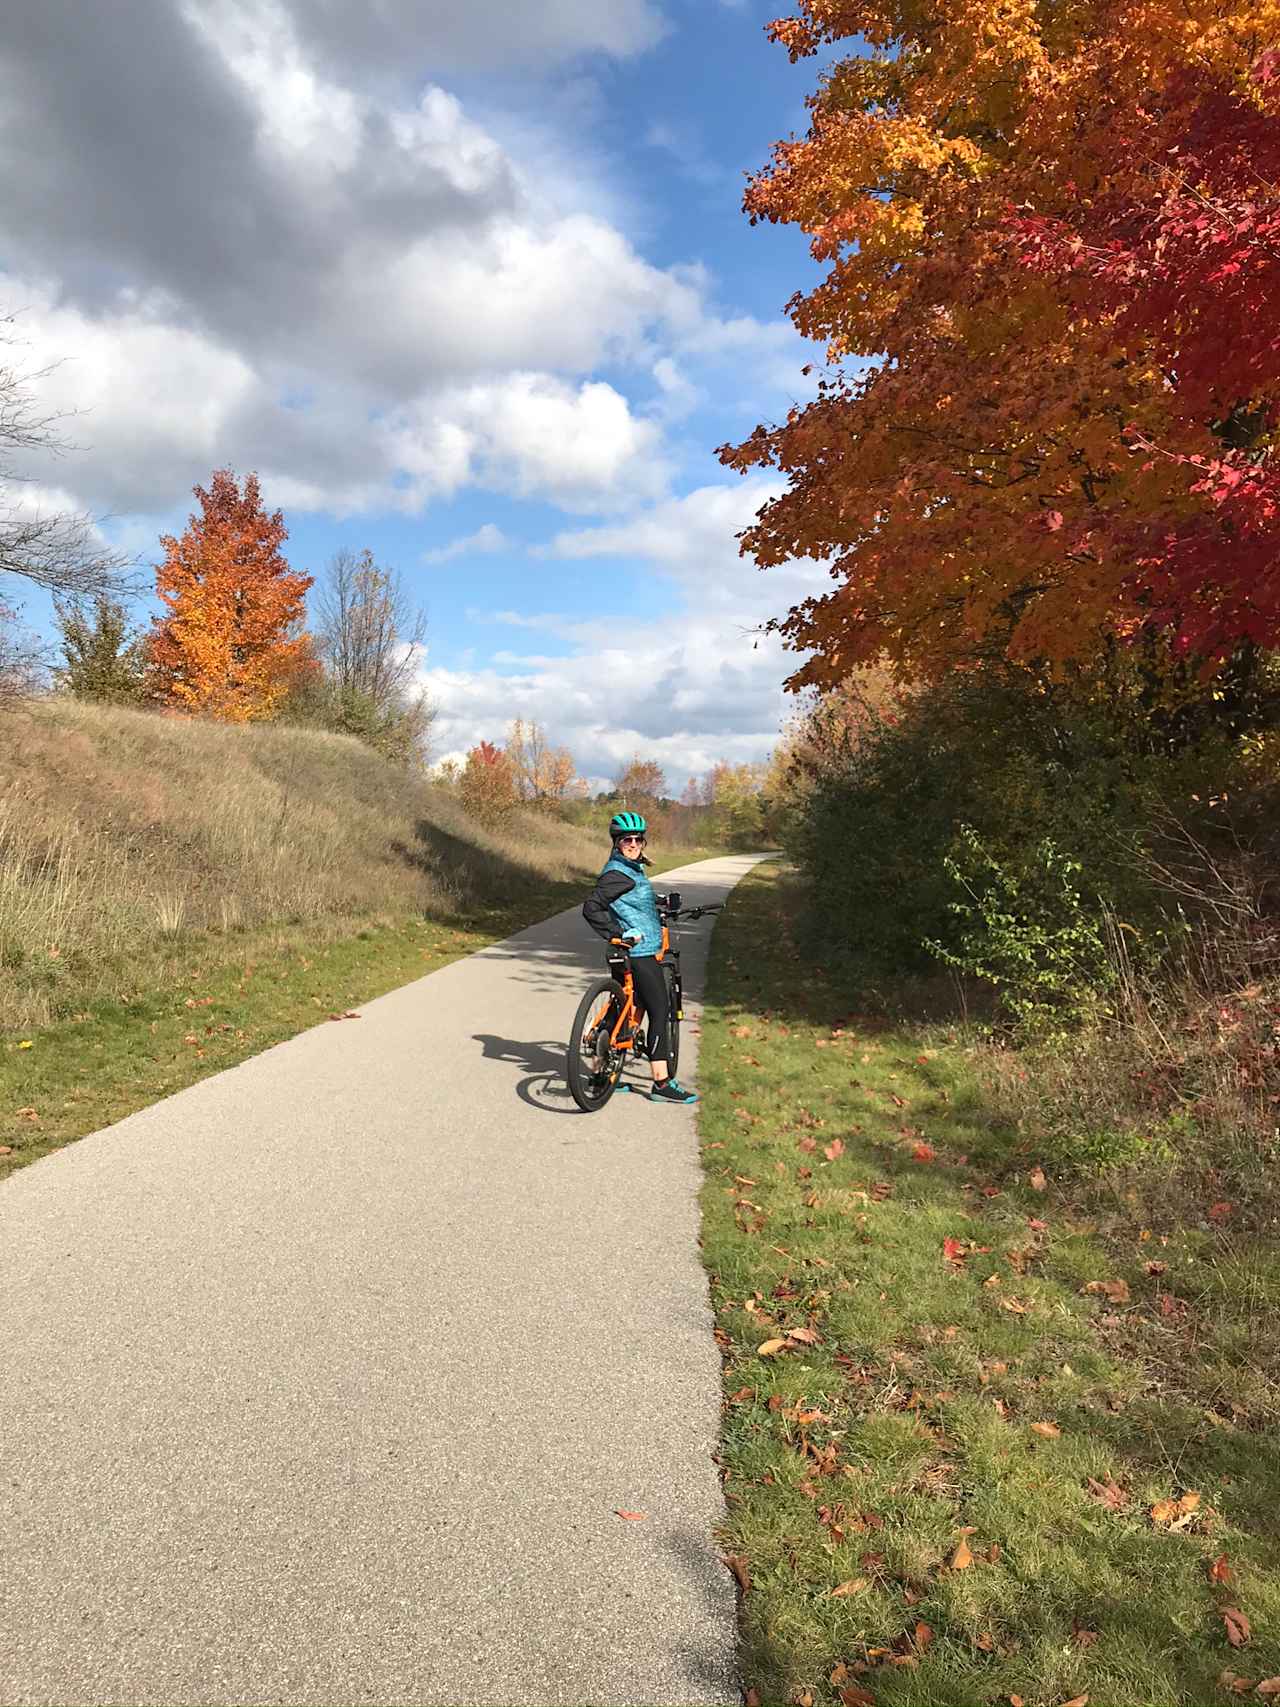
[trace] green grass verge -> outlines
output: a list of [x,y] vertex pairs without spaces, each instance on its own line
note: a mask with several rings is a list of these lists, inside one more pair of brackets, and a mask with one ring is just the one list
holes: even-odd
[[723,1469],[729,1516],[722,1549],[740,1581],[743,1669],[750,1702],[956,1706],[973,1703],[1168,1707],[1237,1699],[1280,1671],[1280,1469],[1274,1388],[1251,1356],[1251,1332],[1280,1313],[1280,1262],[1273,1247],[1234,1242],[1207,1224],[1145,1228],[1074,1205],[1068,1189],[1045,1179],[1019,1137],[992,1125],[964,1040],[889,1026],[870,1017],[796,946],[799,888],[787,872],[765,865],[740,886],[714,937],[701,1060],[704,1244],[724,1365]]

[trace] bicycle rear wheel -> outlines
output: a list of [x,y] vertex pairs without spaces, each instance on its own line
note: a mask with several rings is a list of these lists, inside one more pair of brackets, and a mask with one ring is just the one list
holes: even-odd
[[624,1056],[612,1046],[611,1035],[623,998],[619,986],[611,979],[601,979],[586,992],[579,1005],[572,1027],[567,1060],[567,1080],[575,1103],[585,1112],[596,1112],[605,1105],[614,1092],[622,1072]]

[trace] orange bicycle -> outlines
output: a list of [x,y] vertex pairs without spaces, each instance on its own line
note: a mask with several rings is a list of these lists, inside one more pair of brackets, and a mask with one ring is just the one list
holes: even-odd
[[[630,952],[620,938],[613,938],[608,949],[609,976],[594,983],[581,1000],[572,1026],[566,1075],[574,1101],[585,1112],[597,1112],[615,1092],[629,1057],[634,1056],[643,1021],[636,999]],[[722,909],[720,903],[681,910],[679,892],[658,899],[662,928],[662,948],[656,958],[663,967],[667,985],[667,1062],[671,1078],[676,1074],[679,1051],[679,1028],[683,1015],[679,948],[671,945],[670,926],[680,921],[693,921]]]

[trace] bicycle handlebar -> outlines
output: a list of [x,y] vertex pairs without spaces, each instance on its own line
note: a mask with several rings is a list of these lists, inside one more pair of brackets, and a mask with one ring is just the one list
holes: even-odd
[[[668,923],[684,920],[692,921],[697,920],[708,914],[719,912],[723,909],[724,903],[713,903],[691,908],[675,910],[659,909],[661,918]],[[629,952],[632,946],[620,938],[610,938],[610,946]]]

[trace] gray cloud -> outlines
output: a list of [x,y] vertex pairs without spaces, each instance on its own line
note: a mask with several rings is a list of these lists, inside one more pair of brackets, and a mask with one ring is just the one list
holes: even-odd
[[[91,24],[81,0],[43,0],[9,18],[0,55],[0,160],[0,213],[9,270],[57,275],[67,297],[94,311],[115,302],[122,288],[141,286],[170,299],[170,313],[245,348],[305,348],[316,334],[332,334],[344,261],[374,267],[414,234],[446,235],[481,228],[518,209],[520,198],[510,161],[465,126],[453,104],[441,101],[396,135],[386,111],[348,96],[324,114],[298,110],[325,97],[298,61],[286,14],[265,12],[266,34],[218,39],[170,0],[121,0]],[[282,79],[269,103],[262,98],[273,67],[264,64],[255,89],[255,54],[270,57]],[[300,120],[295,136],[272,134],[267,124]],[[321,130],[330,130],[327,159]]]
[[309,39],[335,64],[359,63],[372,73],[404,75],[405,69],[428,78],[447,70],[486,70],[540,67],[598,52],[621,58],[653,46],[666,30],[661,11],[649,0],[522,0],[466,0],[466,4],[425,6],[422,0],[367,0],[356,6],[349,0],[297,0],[296,14]]

